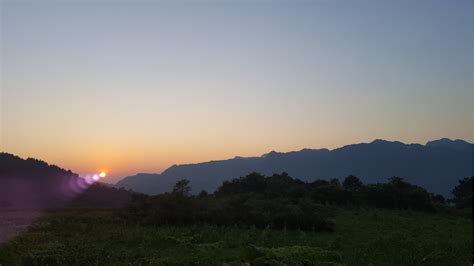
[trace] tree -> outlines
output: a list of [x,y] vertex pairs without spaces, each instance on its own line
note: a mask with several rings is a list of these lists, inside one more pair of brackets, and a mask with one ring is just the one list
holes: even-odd
[[382,208],[405,209],[409,209],[423,211],[435,211],[434,201],[432,195],[422,188],[418,186],[410,184],[399,177],[391,177],[388,183],[382,184],[376,184],[365,186],[364,196],[366,199],[368,204],[371,205]]
[[259,173],[254,172],[240,179],[240,185],[243,192],[262,192],[265,190],[266,184],[265,180],[265,176]]
[[454,195],[454,199],[452,200],[456,205],[457,208],[472,208],[472,200],[473,194],[472,190],[473,180],[474,177],[466,177],[466,178],[459,180],[459,182],[457,186],[452,190],[452,194]]
[[405,182],[403,178],[394,176],[394,177],[389,178],[389,180],[388,184],[389,184],[397,188],[405,188],[410,187],[410,184],[406,182]]
[[330,178],[330,183],[335,186],[338,187],[341,185],[339,179],[335,178],[331,179]]
[[172,193],[175,194],[182,196],[189,196],[191,191],[190,182],[190,181],[186,179],[182,179],[177,182],[174,187]]
[[209,194],[206,190],[202,190],[198,195],[199,198],[204,198],[208,196],[209,196]]
[[343,187],[347,189],[356,189],[361,188],[363,184],[361,180],[357,177],[352,175],[350,175],[344,179],[343,183]]
[[233,194],[244,193],[261,193],[265,191],[266,185],[266,177],[259,173],[253,172],[246,176],[241,177],[237,179],[233,179],[230,181],[225,181],[217,190],[214,194],[217,196],[224,196]]

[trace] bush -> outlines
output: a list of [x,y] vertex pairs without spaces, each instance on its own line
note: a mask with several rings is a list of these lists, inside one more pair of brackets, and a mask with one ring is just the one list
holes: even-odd
[[368,185],[365,189],[364,194],[366,202],[370,205],[382,208],[401,209],[410,209],[422,211],[433,211],[435,208],[431,194],[424,189],[406,182],[402,178],[394,177],[386,184],[382,184]]
[[126,215],[129,221],[147,225],[163,225],[167,224],[182,225],[199,223],[204,224],[229,225],[247,225],[262,228],[268,227],[278,229],[284,228],[321,231],[322,230],[332,231],[335,225],[329,218],[333,216],[330,208],[305,200],[294,203],[287,199],[277,199],[271,200],[255,194],[241,194],[223,198],[209,197],[205,198],[199,197],[186,197],[170,193],[156,196],[136,195],[129,206]]

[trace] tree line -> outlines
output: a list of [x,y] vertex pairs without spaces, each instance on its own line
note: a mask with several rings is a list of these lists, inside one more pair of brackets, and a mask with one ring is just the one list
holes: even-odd
[[129,204],[123,213],[129,222],[150,225],[182,225],[189,224],[246,225],[261,228],[314,230],[319,231],[329,231],[334,230],[334,206],[350,205],[394,209],[408,209],[417,211],[432,212],[446,208],[450,204],[454,204],[456,208],[472,210],[472,177],[460,180],[458,185],[453,190],[454,199],[445,200],[443,196],[430,193],[423,188],[409,183],[399,177],[391,177],[387,183],[369,184],[363,184],[358,177],[351,175],[343,179],[342,183],[337,179],[306,182],[290,177],[287,173],[275,174],[269,177],[258,173],[251,174],[225,182],[213,193],[202,191],[196,195],[192,195],[190,182],[185,179],[178,181],[171,192],[153,196],[141,194],[134,194]]

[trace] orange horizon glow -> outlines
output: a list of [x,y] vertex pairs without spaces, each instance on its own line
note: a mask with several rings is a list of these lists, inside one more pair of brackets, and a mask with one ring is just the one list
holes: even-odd
[[[178,145],[159,148],[155,141],[155,146],[149,144],[147,148],[140,142],[136,146],[127,148],[121,145],[102,145],[96,152],[92,146],[97,147],[101,145],[85,143],[78,150],[66,145],[51,152],[42,150],[40,145],[24,146],[19,143],[15,145],[11,142],[4,143],[6,148],[1,150],[25,158],[30,157],[42,160],[83,176],[95,172],[103,182],[114,183],[125,177],[139,173],[160,173],[175,164],[184,164],[197,163],[215,160],[223,160],[232,158],[236,156],[251,157],[260,156],[273,150],[280,152],[296,151],[305,148],[327,148],[332,149],[355,143],[370,142],[376,138],[364,137],[352,138],[344,142],[342,138],[323,141],[316,139],[312,141],[300,139],[291,143],[276,140],[263,142],[246,147],[241,141],[228,142],[227,145],[218,145],[217,141],[212,145],[212,149],[206,149],[204,143],[190,143],[190,148],[186,150]],[[407,143],[419,143],[424,144],[429,140],[439,139],[441,136],[435,136],[425,139],[418,139],[387,137],[382,136],[381,138],[388,140],[397,140]],[[465,140],[472,142],[470,137]],[[280,145],[272,145],[273,142]],[[104,177],[99,175],[105,173]]]

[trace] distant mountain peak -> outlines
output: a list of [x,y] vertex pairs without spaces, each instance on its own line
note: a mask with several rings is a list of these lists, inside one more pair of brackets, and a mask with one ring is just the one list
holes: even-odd
[[459,139],[453,140],[449,138],[442,138],[437,140],[428,141],[426,145],[446,144],[457,143],[470,144],[469,142]]
[[282,154],[282,153],[274,151],[271,151],[271,152],[263,154],[261,157],[262,158],[269,158],[274,157],[280,154]]
[[250,157],[240,156],[236,156],[232,159],[239,160],[251,159],[255,157]]
[[405,144],[399,141],[392,141],[381,139],[376,139],[369,144],[398,144],[400,145],[401,143],[402,145]]
[[441,139],[430,141],[426,143],[427,148],[428,147],[441,147],[448,148],[456,150],[465,151],[471,151],[473,148],[473,144],[470,143],[466,141],[458,139],[454,140],[452,140],[448,138],[441,138]]

